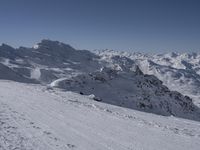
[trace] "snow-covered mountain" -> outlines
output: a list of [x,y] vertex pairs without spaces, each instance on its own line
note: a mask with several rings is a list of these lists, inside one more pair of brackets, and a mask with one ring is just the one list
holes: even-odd
[[120,52],[109,50],[111,51],[105,50],[107,51],[101,51],[97,53],[102,56],[105,59],[107,59],[114,56],[121,56],[129,58],[135,61],[139,66],[143,73],[147,74],[154,75],[163,82],[163,84],[167,86],[170,90],[175,90],[179,92],[192,98],[193,99],[195,104],[199,106],[200,106],[200,54],[198,53],[175,53],[175,52],[164,54],[156,54],[154,55],[138,53]]
[[111,51],[97,51],[77,50],[69,45],[57,41],[43,40],[31,48],[22,47],[18,48],[13,48],[5,44],[0,45],[0,150],[9,150],[13,149],[20,150],[108,150],[161,150],[186,150],[190,149],[195,150],[199,150],[200,130],[200,108],[193,104],[193,100],[189,96],[198,102],[199,86],[199,54],[179,54],[175,53],[159,55],[147,55],[139,53],[134,53]]
[[169,53],[171,54],[158,55],[154,55],[153,59],[151,61],[155,63],[149,63],[150,68],[146,70],[148,74],[155,74],[159,79],[163,81],[165,85],[166,85],[171,89],[175,89],[185,95],[187,95],[193,98],[194,99],[196,104],[199,105],[200,103],[200,54],[194,53],[190,54],[184,53],[180,54],[176,53]]
[[[200,110],[192,103],[192,99],[177,92],[173,92],[177,89],[168,86],[169,82],[173,82],[173,78],[167,76],[172,72],[176,72],[170,70],[183,70],[184,74],[188,73],[186,77],[194,76],[193,74],[183,68],[175,68],[175,69],[168,65],[164,65],[159,62],[160,55],[153,56],[149,56],[138,54],[119,53],[110,51],[101,52],[97,54],[86,50],[77,50],[69,45],[57,41],[43,40],[41,42],[33,46],[33,48],[29,48],[21,47],[16,49],[4,44],[0,48],[0,67],[1,73],[0,78],[10,80],[27,83],[38,83],[46,85],[50,88],[58,87],[70,91],[74,91],[81,94],[87,95],[91,95],[92,99],[116,105],[153,113],[164,115],[172,115],[189,119],[200,120]],[[163,74],[157,74],[152,71],[151,66],[154,68],[159,67]],[[172,91],[162,84],[161,79]],[[184,65],[191,69],[190,65],[186,63]],[[157,79],[154,75],[158,77],[162,76],[164,78]],[[180,77],[175,75],[178,80],[181,80]],[[183,83],[188,82],[185,77]],[[171,64],[176,60],[172,60]],[[145,75],[147,74],[154,74],[152,75]],[[179,92],[183,92],[180,89]]]
[[22,47],[15,49],[7,45],[3,44],[0,48],[0,61],[2,65],[8,67],[17,74],[24,78],[24,79],[35,80],[41,83],[50,83],[55,80],[63,77],[67,77],[67,75],[74,75],[85,72],[89,72],[94,71],[95,68],[99,70],[100,66],[99,61],[95,60],[99,58],[98,56],[88,51],[84,50],[76,50],[70,46],[57,41],[43,40],[32,48],[28,48]]

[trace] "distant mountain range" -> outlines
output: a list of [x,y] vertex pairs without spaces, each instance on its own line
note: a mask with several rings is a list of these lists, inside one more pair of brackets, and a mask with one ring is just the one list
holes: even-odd
[[118,52],[116,51],[102,51],[97,53],[103,56],[101,57],[108,58],[114,56],[123,56],[135,61],[144,74],[148,74],[156,76],[159,79],[163,82],[163,84],[167,86],[170,90],[174,90],[179,92],[192,98],[193,99],[195,104],[199,106],[200,106],[200,54],[198,53],[173,53],[175,52],[164,54],[160,54],[150,55],[139,53]]
[[92,52],[87,50],[77,50],[69,45],[57,41],[43,40],[31,48],[21,47],[16,49],[4,44],[0,47],[0,79],[11,80],[19,82],[41,84],[46,85],[48,89],[55,88],[61,88],[68,91],[73,91],[83,95],[90,95],[91,99],[120,106],[163,115],[172,115],[189,119],[200,120],[200,109],[193,103],[191,97],[198,106],[200,94],[200,55],[195,53],[191,54],[180,54],[174,53],[159,55],[148,55],[137,53],[133,53],[110,51],[96,51]]

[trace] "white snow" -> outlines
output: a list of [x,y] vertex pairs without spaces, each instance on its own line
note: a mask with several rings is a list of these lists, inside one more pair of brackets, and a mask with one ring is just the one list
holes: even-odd
[[39,47],[38,43],[37,45],[36,43],[33,47],[34,49],[38,49]]
[[21,149],[54,150],[76,149],[79,150],[159,150],[199,150],[200,144],[200,123],[194,121],[169,117],[159,116],[110,105],[96,102],[91,100],[88,96],[84,96],[70,92],[63,92],[57,89],[53,90],[47,90],[45,86],[17,83],[18,82],[0,81],[0,149],[4,150],[17,149],[23,150]]
[[52,82],[51,82],[49,86],[52,87],[57,87],[60,82],[65,80],[69,78],[60,78],[56,80],[55,80]]
[[40,68],[39,67],[35,67],[35,68],[31,70],[31,78],[34,79],[39,79],[41,75]]
[[[15,64],[10,63],[10,59],[5,58],[3,59],[2,59],[0,63],[1,63],[6,66],[10,68],[18,68],[19,66]],[[18,62],[20,60],[15,60]]]

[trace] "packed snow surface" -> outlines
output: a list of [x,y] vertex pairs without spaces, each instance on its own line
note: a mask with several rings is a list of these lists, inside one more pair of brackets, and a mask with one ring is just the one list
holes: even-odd
[[28,84],[0,80],[0,150],[9,150],[13,149],[18,150],[87,150],[159,150],[199,150],[200,144],[200,123],[194,121],[172,117],[166,117],[115,106],[98,102],[91,100],[91,96],[81,95],[71,92],[64,92],[58,89],[45,88],[45,86]]

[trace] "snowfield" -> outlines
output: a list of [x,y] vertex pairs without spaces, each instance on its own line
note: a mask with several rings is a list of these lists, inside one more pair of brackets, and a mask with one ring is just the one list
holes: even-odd
[[154,150],[199,150],[200,144],[200,122],[172,117],[161,116],[120,107],[98,102],[91,100],[91,96],[81,95],[71,92],[64,92],[58,89],[52,89],[45,86],[21,83],[1,80],[0,83],[0,150],[71,150]]

